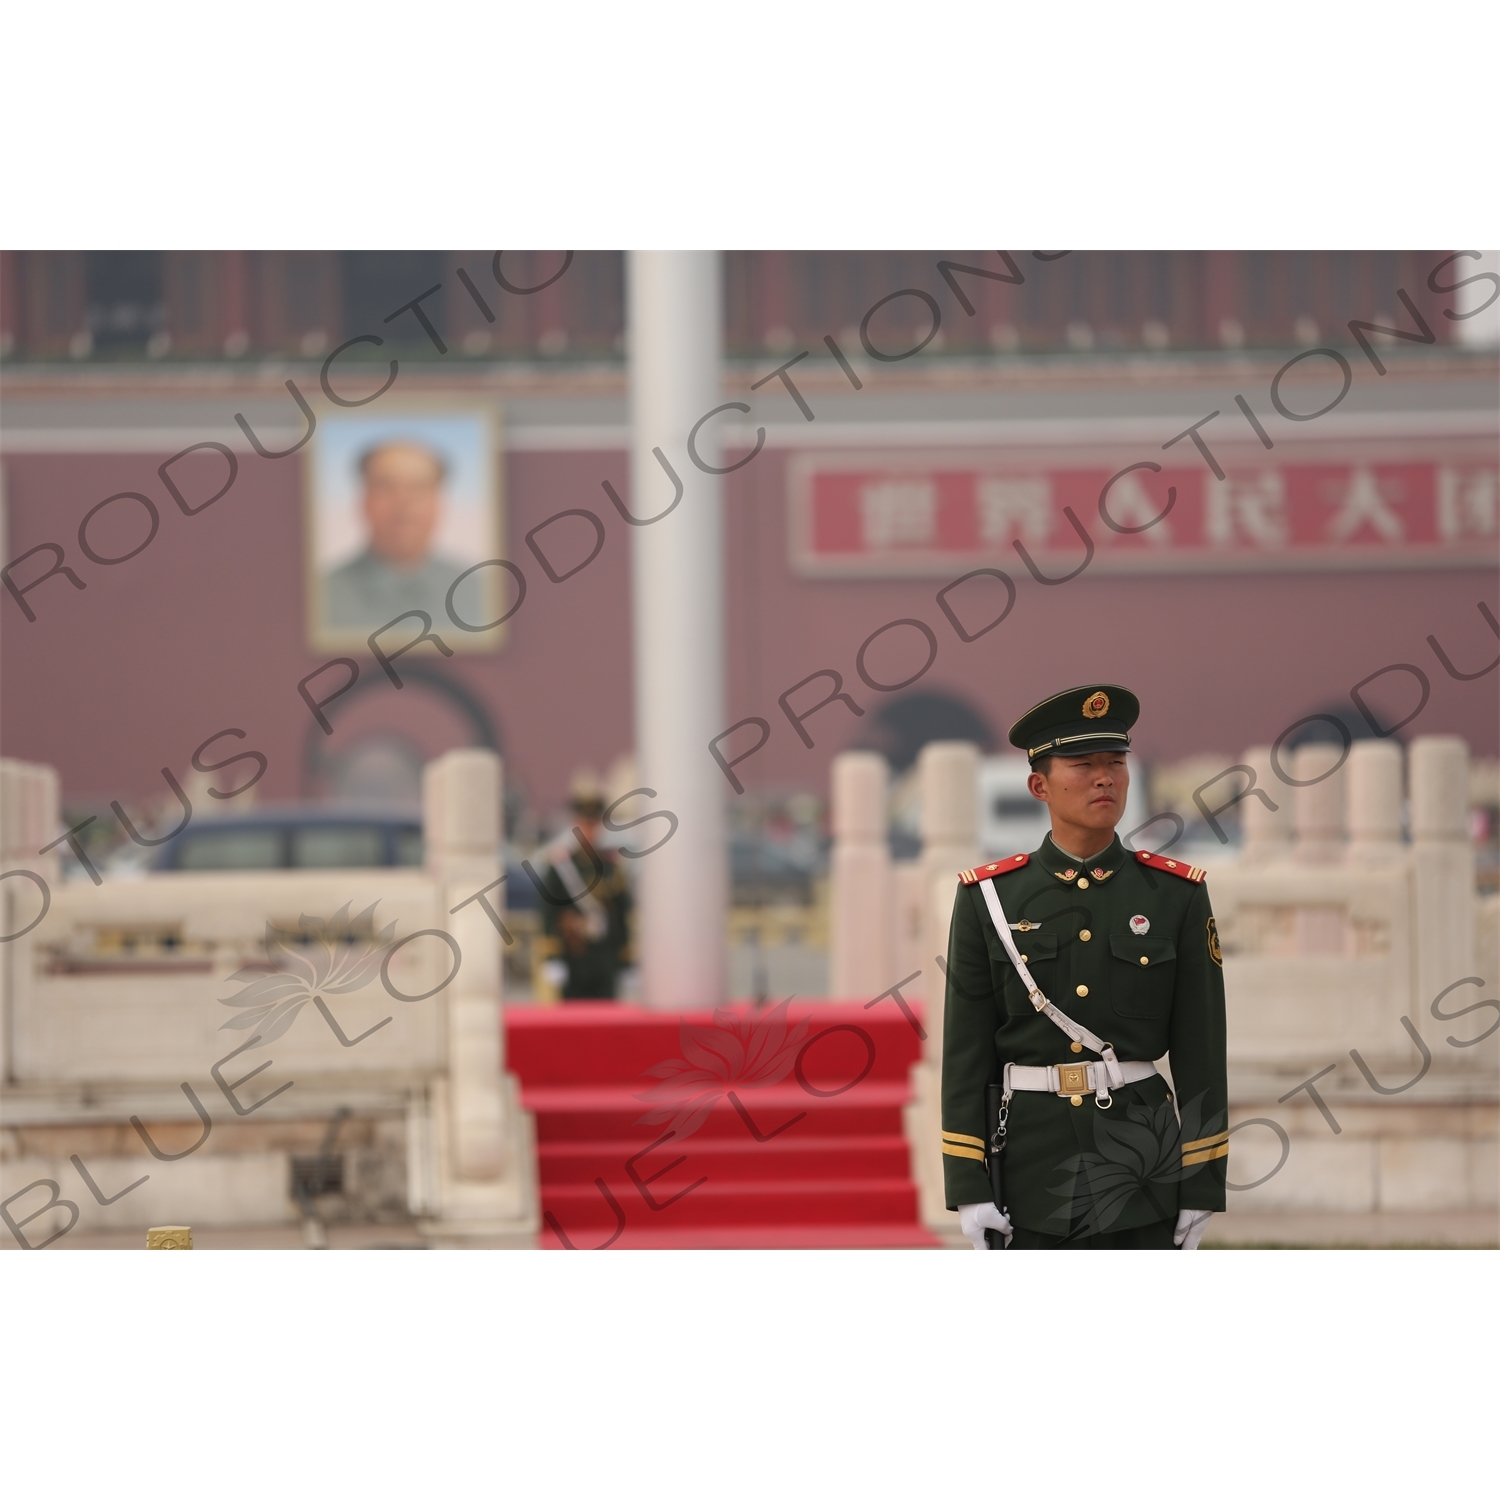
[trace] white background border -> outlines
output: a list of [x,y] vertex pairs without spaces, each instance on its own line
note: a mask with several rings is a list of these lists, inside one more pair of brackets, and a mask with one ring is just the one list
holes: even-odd
[[[275,0],[250,8],[86,2],[62,9],[28,6],[6,18],[4,241],[10,248],[510,246],[890,247],[917,244],[1233,248],[1472,246],[1500,244],[1492,146],[1498,8],[1464,0],[1431,9],[1276,0],[1256,6],[955,3],[933,8],[779,0],[714,10],[686,2],[425,8]],[[841,1496],[1055,1493],[1399,1494],[1485,1473],[1496,1288],[1493,1254],[1309,1253],[978,1260],[967,1254],[777,1254],[1,1256],[6,1481],[61,1493],[394,1494]]]

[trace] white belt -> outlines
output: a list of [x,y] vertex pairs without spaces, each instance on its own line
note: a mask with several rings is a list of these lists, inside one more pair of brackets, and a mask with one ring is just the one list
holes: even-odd
[[1115,1063],[1112,1077],[1104,1063],[1063,1064],[1052,1066],[1005,1065],[1003,1089],[1007,1095],[1014,1090],[1047,1092],[1060,1095],[1079,1096],[1098,1091],[1102,1099],[1108,1099],[1110,1088],[1141,1081],[1158,1073],[1154,1062],[1127,1061]]

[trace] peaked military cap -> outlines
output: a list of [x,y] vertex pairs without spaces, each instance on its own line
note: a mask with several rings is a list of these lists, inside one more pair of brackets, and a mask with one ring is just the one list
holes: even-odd
[[1010,728],[1009,743],[1025,752],[1031,762],[1048,755],[1082,755],[1108,750],[1126,750],[1130,744],[1129,730],[1139,717],[1140,706],[1136,695],[1117,685],[1085,685],[1054,695],[1033,707]]
[[592,771],[585,769],[574,773],[569,790],[569,808],[575,815],[597,819],[604,811],[606,801],[603,788]]

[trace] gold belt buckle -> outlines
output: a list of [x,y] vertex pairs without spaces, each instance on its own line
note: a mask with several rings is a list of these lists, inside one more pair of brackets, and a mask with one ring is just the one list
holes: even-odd
[[1081,1095],[1093,1092],[1087,1082],[1087,1064],[1056,1064],[1058,1076],[1058,1095]]

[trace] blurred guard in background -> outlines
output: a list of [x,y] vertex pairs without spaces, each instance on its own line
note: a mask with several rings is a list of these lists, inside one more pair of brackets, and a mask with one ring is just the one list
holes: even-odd
[[581,777],[574,782],[569,804],[575,826],[545,849],[542,885],[542,975],[564,1000],[615,999],[621,968],[629,964],[629,921],[633,897],[617,852],[603,846],[602,814],[606,803],[595,780]]

